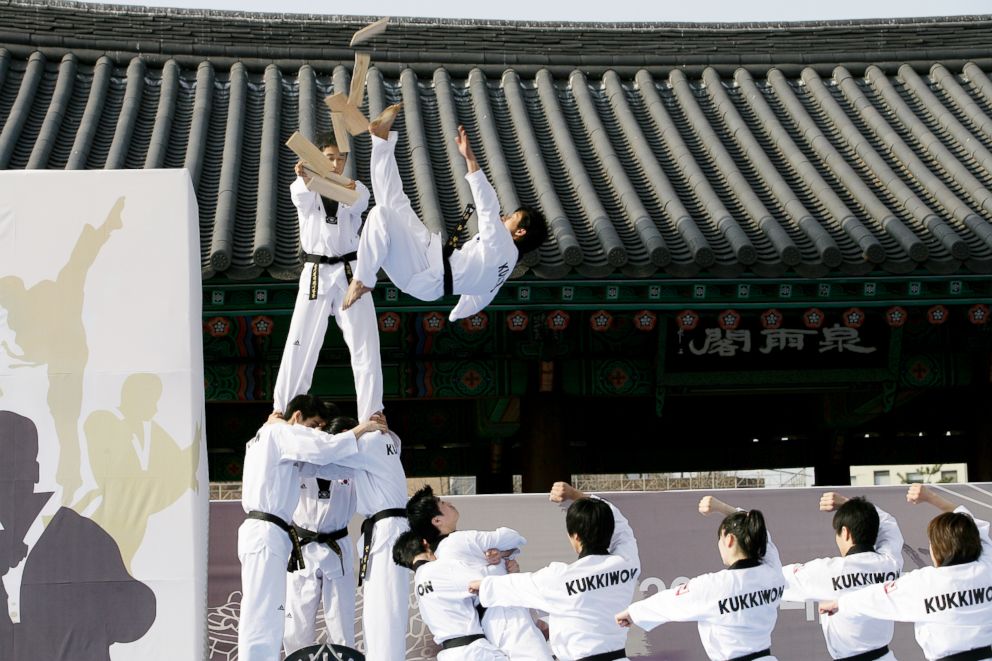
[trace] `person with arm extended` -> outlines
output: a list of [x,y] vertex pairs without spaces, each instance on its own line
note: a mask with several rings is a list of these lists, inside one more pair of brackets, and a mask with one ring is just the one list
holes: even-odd
[[[783,601],[822,601],[836,599],[840,594],[856,590],[866,585],[892,581],[899,577],[903,566],[903,538],[895,518],[863,498],[848,498],[836,492],[826,492],[819,500],[819,511],[834,512],[832,524],[840,556],[814,559],[804,563],[785,565],[782,570],[786,585]],[[844,614],[820,619],[830,658],[841,660],[873,661],[877,659],[894,661],[895,657],[888,647],[893,635],[894,627],[891,621]]]
[[916,639],[927,660],[972,661],[992,658],[992,543],[989,536],[989,522],[977,519],[966,509],[937,494],[932,488],[921,484],[912,484],[906,496],[911,504],[927,502],[943,512],[930,521],[927,531],[933,565],[905,573],[896,580],[840,595],[836,601],[820,603],[820,612],[836,616],[842,614],[914,623]]
[[714,512],[725,515],[718,529],[718,549],[726,570],[696,576],[688,582],[632,604],[614,617],[621,628],[636,624],[648,631],[667,622],[697,621],[700,637],[708,657],[716,661],[754,661],[758,659],[774,660],[770,650],[771,634],[777,620],[778,608],[784,589],[779,554],[767,531],[763,515],[759,510],[739,510],[711,496],[704,496],[698,506],[700,514],[707,515]]
[[565,482],[555,482],[549,497],[554,502],[573,501],[566,512],[566,531],[571,545],[578,557],[571,563],[557,562],[535,572],[490,576],[472,582],[469,588],[479,593],[480,604],[487,608],[495,606],[531,608],[548,613],[551,650],[557,658],[578,661],[594,658],[598,661],[608,661],[627,658],[625,648],[627,632],[615,625],[610,614],[630,602],[636,588],[640,567],[637,543],[626,519],[615,506],[595,496],[588,496]]

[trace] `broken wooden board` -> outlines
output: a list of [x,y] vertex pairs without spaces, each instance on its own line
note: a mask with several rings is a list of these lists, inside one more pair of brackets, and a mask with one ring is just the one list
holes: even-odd
[[331,120],[333,132],[339,151],[344,154],[350,152],[350,136],[348,132],[343,113],[337,112],[331,112]]
[[364,97],[366,83],[366,79],[370,62],[370,57],[368,53],[360,52],[355,52],[355,64],[352,73],[348,103],[356,108],[360,108]]
[[350,43],[351,47],[369,40],[385,31],[390,17],[384,17],[355,32]]
[[338,174],[332,169],[329,161],[317,147],[298,132],[294,132],[285,144],[303,161],[305,168],[315,175],[323,178],[342,186],[348,186],[353,183],[351,179]]
[[348,130],[351,135],[360,135],[368,130],[369,121],[361,111],[356,107],[348,103],[348,97],[341,93],[337,93],[325,98],[325,102],[332,111],[342,113],[346,125]]
[[307,188],[311,191],[328,198],[352,207],[357,202],[360,197],[360,192],[356,189],[348,188],[332,181],[318,176],[312,176],[307,184]]

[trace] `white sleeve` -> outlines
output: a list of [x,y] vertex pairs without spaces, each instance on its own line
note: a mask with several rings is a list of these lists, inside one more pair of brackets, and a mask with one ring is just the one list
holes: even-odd
[[[357,452],[334,462],[346,467],[363,470],[374,475],[388,474],[385,464],[389,459],[387,445],[392,437],[377,431],[364,433],[357,441]],[[400,450],[396,448],[397,455]]]
[[879,517],[879,531],[875,546],[876,552],[893,560],[901,571],[904,563],[903,552],[904,539],[896,519],[886,512],[876,507]]
[[297,177],[290,186],[291,199],[298,212],[304,212],[304,206],[312,206],[315,202],[318,194],[309,190],[301,177]]
[[797,602],[829,600],[836,597],[831,580],[830,559],[815,559],[805,563],[790,564],[782,567],[782,573],[787,586],[781,600]]
[[356,201],[354,205],[343,205],[355,214],[360,224],[360,216],[368,207],[370,199],[370,194],[369,190],[361,181],[355,180],[355,190],[359,193],[359,197]]
[[488,576],[482,579],[479,595],[480,604],[485,607],[497,606],[531,608],[551,612],[552,608],[545,595],[549,594],[550,581],[561,574],[566,564],[556,563],[536,572],[508,574],[500,576]]
[[469,184],[475,204],[480,238],[487,248],[499,251],[501,243],[505,243],[506,239],[512,240],[507,229],[502,222],[498,200],[495,190],[486,177],[484,172],[480,169],[465,176]]
[[297,461],[320,465],[340,462],[357,453],[357,444],[354,434],[350,431],[332,435],[300,425],[282,424],[279,429],[273,431],[282,460]]
[[837,599],[839,612],[851,615],[859,615],[883,620],[913,622],[921,621],[925,618],[924,607],[920,592],[916,587],[917,570],[908,573],[892,582],[872,585],[859,590],[842,594]]
[[766,533],[766,553],[760,562],[776,569],[780,569],[782,565],[780,555],[776,545],[773,542],[770,533]]
[[593,495],[589,497],[601,500],[609,505],[614,517],[614,531],[610,542],[609,553],[620,556],[630,563],[639,565],[639,554],[636,540],[628,521],[616,506],[598,496]]
[[306,463],[300,468],[300,473],[303,478],[313,477],[330,480],[354,479],[354,470],[335,463],[321,465],[317,465]]
[[703,620],[716,601],[709,596],[707,575],[692,579],[687,583],[658,593],[641,601],[633,603],[628,607],[628,612],[633,623],[648,631],[667,622],[685,622]]

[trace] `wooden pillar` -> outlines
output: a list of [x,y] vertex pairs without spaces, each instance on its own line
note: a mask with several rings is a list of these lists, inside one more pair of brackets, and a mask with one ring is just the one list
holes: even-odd
[[820,450],[816,454],[816,462],[814,468],[815,486],[845,486],[850,485],[850,465],[847,444],[849,440],[846,432],[839,430],[831,430],[826,432],[825,439]]
[[522,490],[526,493],[538,493],[547,491],[555,481],[571,481],[571,476],[568,469],[565,438],[562,429],[564,410],[562,395],[558,391],[555,381],[555,366],[553,361],[540,361],[535,386],[531,388],[532,394],[521,401],[521,428],[519,434],[522,447]]
[[476,465],[480,467],[476,477],[476,493],[481,494],[513,493],[513,481],[512,474],[507,470],[505,453],[508,444],[501,438],[493,438],[480,444]]
[[975,435],[967,465],[969,482],[985,482],[992,481],[992,421],[987,418],[984,409],[976,417],[973,427]]

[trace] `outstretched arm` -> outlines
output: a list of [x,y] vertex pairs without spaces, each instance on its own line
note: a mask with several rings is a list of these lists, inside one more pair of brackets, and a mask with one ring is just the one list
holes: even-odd
[[954,503],[939,495],[930,488],[923,484],[912,484],[909,488],[906,498],[908,502],[914,505],[925,502],[929,503],[938,509],[944,512],[953,512],[957,506]]
[[468,174],[472,174],[480,169],[469,141],[464,126],[458,126],[458,134],[455,139],[459,152],[465,160]]

